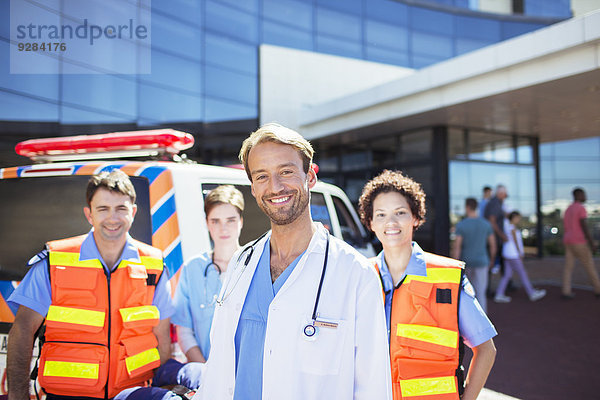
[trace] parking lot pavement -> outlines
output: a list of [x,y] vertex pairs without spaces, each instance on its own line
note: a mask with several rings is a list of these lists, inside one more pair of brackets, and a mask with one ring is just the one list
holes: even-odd
[[[525,264],[534,286],[546,289],[548,293],[546,297],[535,303],[530,302],[522,288],[511,294],[513,302],[506,304],[488,303],[488,314],[499,332],[495,340],[498,351],[496,362],[486,385],[487,390],[478,399],[565,400],[600,399],[600,382],[597,377],[600,370],[600,299],[595,298],[582,267],[577,265],[573,280],[576,296],[573,300],[561,300],[560,284],[564,258],[554,258],[528,259]],[[493,275],[492,288],[499,281],[499,275]],[[596,268],[600,268],[600,260],[596,259]]]

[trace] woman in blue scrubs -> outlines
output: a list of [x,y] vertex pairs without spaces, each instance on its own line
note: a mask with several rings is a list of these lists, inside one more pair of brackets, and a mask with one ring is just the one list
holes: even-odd
[[243,223],[242,215],[244,208],[244,201],[242,193],[231,185],[222,185],[210,191],[206,197],[204,206],[208,230],[213,243],[213,250],[200,255],[188,261],[182,268],[174,300],[176,310],[170,321],[177,326],[178,341],[183,352],[189,362],[205,362],[209,355],[210,349],[210,341],[209,336],[216,300],[221,288],[223,277],[232,256],[239,247],[239,238]]

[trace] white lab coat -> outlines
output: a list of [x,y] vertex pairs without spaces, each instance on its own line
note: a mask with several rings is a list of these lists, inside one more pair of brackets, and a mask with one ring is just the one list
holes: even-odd
[[[338,323],[338,328],[319,327],[316,335],[309,340],[303,333],[303,328],[310,323],[323,264],[326,242],[326,229],[318,223],[318,229],[301,259],[270,305],[265,338],[263,369],[263,400],[320,400],[325,399],[334,400],[356,399],[381,400],[392,399],[389,355],[384,308],[380,281],[368,260],[344,242],[331,236],[327,267],[318,308],[319,318]],[[211,352],[202,381],[194,400],[211,400],[232,399],[235,385],[235,346],[234,339],[240,315],[251,280],[270,233],[255,245],[249,264],[244,268],[244,262],[250,251],[246,251],[241,257],[235,253],[228,268],[228,282],[224,283],[221,295],[225,294],[223,306],[217,305],[211,331]]]

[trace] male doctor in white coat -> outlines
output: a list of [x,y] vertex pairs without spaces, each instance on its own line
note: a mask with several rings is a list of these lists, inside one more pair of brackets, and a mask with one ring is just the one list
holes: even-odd
[[366,258],[342,241],[335,238],[319,223],[312,222],[310,211],[310,191],[318,181],[312,165],[313,149],[309,142],[296,132],[277,124],[266,124],[243,142],[239,157],[252,183],[252,193],[261,209],[271,220],[271,231],[234,255],[228,268],[229,272],[218,299],[211,332],[211,352],[200,387],[194,399],[274,400],[361,399],[391,400],[391,383],[386,326],[380,281]]

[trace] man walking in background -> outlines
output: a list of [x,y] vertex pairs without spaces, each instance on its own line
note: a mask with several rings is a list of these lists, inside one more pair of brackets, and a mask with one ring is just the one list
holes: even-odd
[[489,186],[485,186],[483,189],[483,196],[479,204],[479,216],[484,217],[484,215],[485,209],[489,201],[492,197],[492,188]]
[[593,285],[596,297],[600,299],[600,280],[594,266],[593,255],[595,251],[595,247],[592,236],[586,222],[587,216],[587,212],[583,205],[587,198],[585,191],[581,188],[575,188],[572,193],[574,201],[565,211],[563,223],[564,227],[563,244],[564,242],[566,252],[565,261],[565,266],[563,274],[562,299],[571,299],[575,296],[572,290],[572,274],[576,257],[584,267]]
[[476,297],[485,312],[487,309],[486,289],[488,284],[488,271],[493,265],[496,253],[496,243],[493,230],[489,222],[478,215],[478,206],[476,198],[467,198],[465,204],[466,218],[459,222],[456,226],[456,236],[453,249],[452,257],[466,262],[466,273],[468,277],[475,289]]

